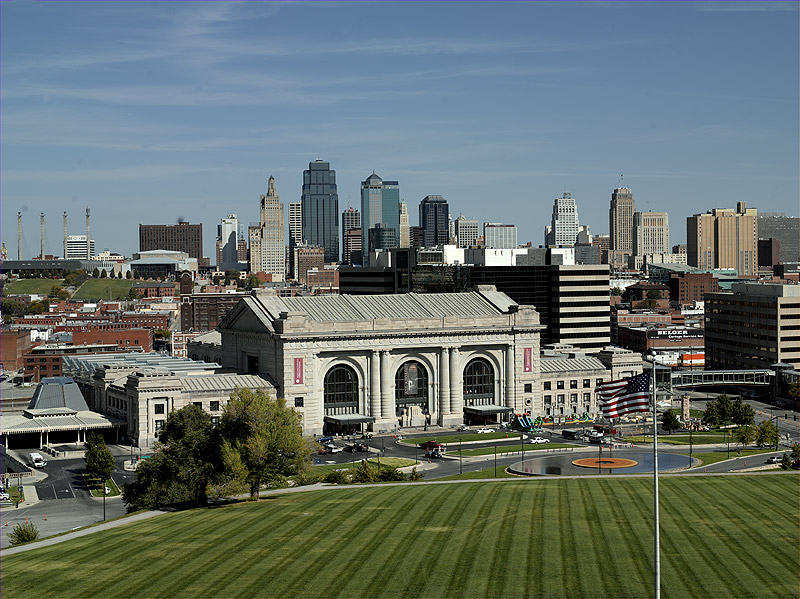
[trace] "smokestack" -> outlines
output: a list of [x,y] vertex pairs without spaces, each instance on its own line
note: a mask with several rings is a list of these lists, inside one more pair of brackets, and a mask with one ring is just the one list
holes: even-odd
[[65,260],[67,257],[67,240],[68,234],[67,217],[67,213],[68,212],[64,211],[63,216],[63,252],[62,256]]
[[87,260],[89,260],[93,257],[91,256],[90,225],[90,210],[88,206],[86,209],[86,227],[87,247],[86,245],[87,253]]
[[21,253],[22,243],[21,239],[22,233],[22,222],[21,224],[22,217],[22,213],[18,211],[17,215],[18,221],[18,245],[17,260],[21,260]]
[[41,248],[40,259],[43,260],[45,259],[45,216],[43,212],[41,212],[40,215],[41,242]]

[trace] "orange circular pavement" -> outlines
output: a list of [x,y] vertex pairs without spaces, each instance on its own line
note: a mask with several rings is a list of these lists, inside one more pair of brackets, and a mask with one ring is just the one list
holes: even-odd
[[608,457],[609,458],[585,458],[572,461],[573,465],[586,468],[604,468],[608,469],[632,467],[638,464],[638,462],[634,460]]

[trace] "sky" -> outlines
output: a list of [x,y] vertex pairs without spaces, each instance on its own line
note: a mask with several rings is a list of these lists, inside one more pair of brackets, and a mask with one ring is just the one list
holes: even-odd
[[204,253],[213,258],[217,223],[231,212],[245,223],[258,221],[259,199],[271,174],[283,203],[300,200],[303,169],[319,157],[337,171],[340,213],[349,206],[360,208],[360,183],[372,173],[398,182],[413,225],[418,221],[418,202],[431,193],[445,196],[452,215],[518,225],[518,241],[542,245],[555,198],[567,191],[576,198],[580,220],[595,234],[607,233],[610,192],[621,185],[632,188],[638,211],[669,211],[671,244],[685,242],[687,216],[746,200],[750,208],[799,215],[798,2],[276,2],[47,2],[4,0],[0,7],[0,223],[9,258],[17,259],[17,211],[23,214],[22,259],[39,255],[41,211],[46,215],[46,253],[62,254],[63,212],[68,212],[69,234],[85,234],[85,208],[91,208],[91,232],[97,248],[129,255],[138,250],[138,224],[203,223]]

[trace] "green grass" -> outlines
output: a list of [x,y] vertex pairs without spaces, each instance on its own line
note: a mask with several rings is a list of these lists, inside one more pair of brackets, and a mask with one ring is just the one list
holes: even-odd
[[[702,453],[693,452],[692,457],[701,460],[702,465],[710,465],[728,459],[728,450]],[[741,452],[741,457],[756,455],[773,452],[774,449],[769,448],[767,449],[759,449],[745,450]],[[732,444],[730,454],[730,458],[740,457],[738,453],[738,448],[735,450]],[[764,460],[755,460],[752,466],[764,465]],[[688,456],[688,452],[683,454]]]
[[[354,488],[279,495],[268,500],[172,513],[4,558],[1,597],[500,597],[653,597],[652,480],[635,478],[585,478]],[[796,474],[670,477],[661,478],[661,590],[663,598],[686,597],[798,597],[798,566],[800,485]]]
[[506,466],[498,466],[496,469],[493,467],[472,471],[440,478],[436,479],[437,481],[472,480],[498,478],[519,478],[519,476],[507,473],[506,470]]
[[4,284],[4,289],[7,294],[48,294],[54,285],[60,289],[64,279],[56,280],[52,279],[19,279],[8,282]]
[[[354,468],[358,466],[365,454],[356,454],[355,462],[349,462],[337,464],[322,464],[313,466],[313,472],[324,475],[332,471]],[[408,466],[413,466],[415,463],[413,459],[397,458],[380,458],[381,467],[391,467],[400,468]],[[377,457],[371,457],[367,459],[377,472],[378,464]],[[324,459],[325,456],[318,456],[320,457]],[[419,460],[417,463],[421,463]]]
[[120,280],[107,278],[103,279],[89,279],[83,285],[77,289],[73,295],[73,299],[104,300],[121,300],[127,298],[130,289],[134,281],[125,279]]
[[[580,447],[572,444],[552,443],[542,444],[532,444],[528,443],[524,445],[524,453],[535,452],[539,452],[550,449],[554,449]],[[493,455],[495,450],[494,447],[483,448],[467,449],[462,448],[463,456],[473,457],[476,456]],[[521,453],[521,449],[522,445],[520,443],[512,444],[504,444],[496,446],[498,455],[504,453]],[[458,448],[454,449],[450,448],[446,455],[458,455]]]
[[[695,445],[726,443],[727,437],[723,434],[710,432],[708,433],[692,433],[692,444]],[[688,433],[680,433],[678,434],[659,434],[659,444],[663,443],[673,445],[690,445],[690,437]],[[653,438],[652,435],[640,436],[626,436],[622,438],[622,441],[636,443],[652,443]]]
[[[82,475],[86,484],[89,489],[92,496],[95,497],[103,497],[104,493],[102,487],[99,482],[99,479],[93,478],[88,478],[85,473],[85,471],[82,471]],[[107,486],[109,487],[110,491],[107,497],[114,497],[120,495],[121,493],[118,487],[112,479],[107,480]]]
[[461,437],[462,443],[480,441],[489,441],[503,439],[520,439],[520,433],[515,431],[511,432],[503,431],[501,432],[462,435],[456,434],[451,434],[423,437],[411,437],[400,440],[400,443],[411,446],[418,446],[429,441],[436,441],[444,445],[453,446],[457,446]]

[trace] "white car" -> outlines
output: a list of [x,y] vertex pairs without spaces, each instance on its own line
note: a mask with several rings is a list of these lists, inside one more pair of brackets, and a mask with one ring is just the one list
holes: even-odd
[[481,433],[489,433],[494,432],[494,429],[492,428],[478,428],[476,432],[480,434]]
[[325,446],[328,451],[328,453],[337,453],[341,452],[341,448],[338,446],[334,444],[329,444]]
[[10,496],[9,493],[5,492],[1,492],[3,493],[0,493],[0,500],[10,500]]
[[550,441],[551,440],[547,439],[540,437],[533,437],[530,442],[534,444],[538,444],[549,443]]

